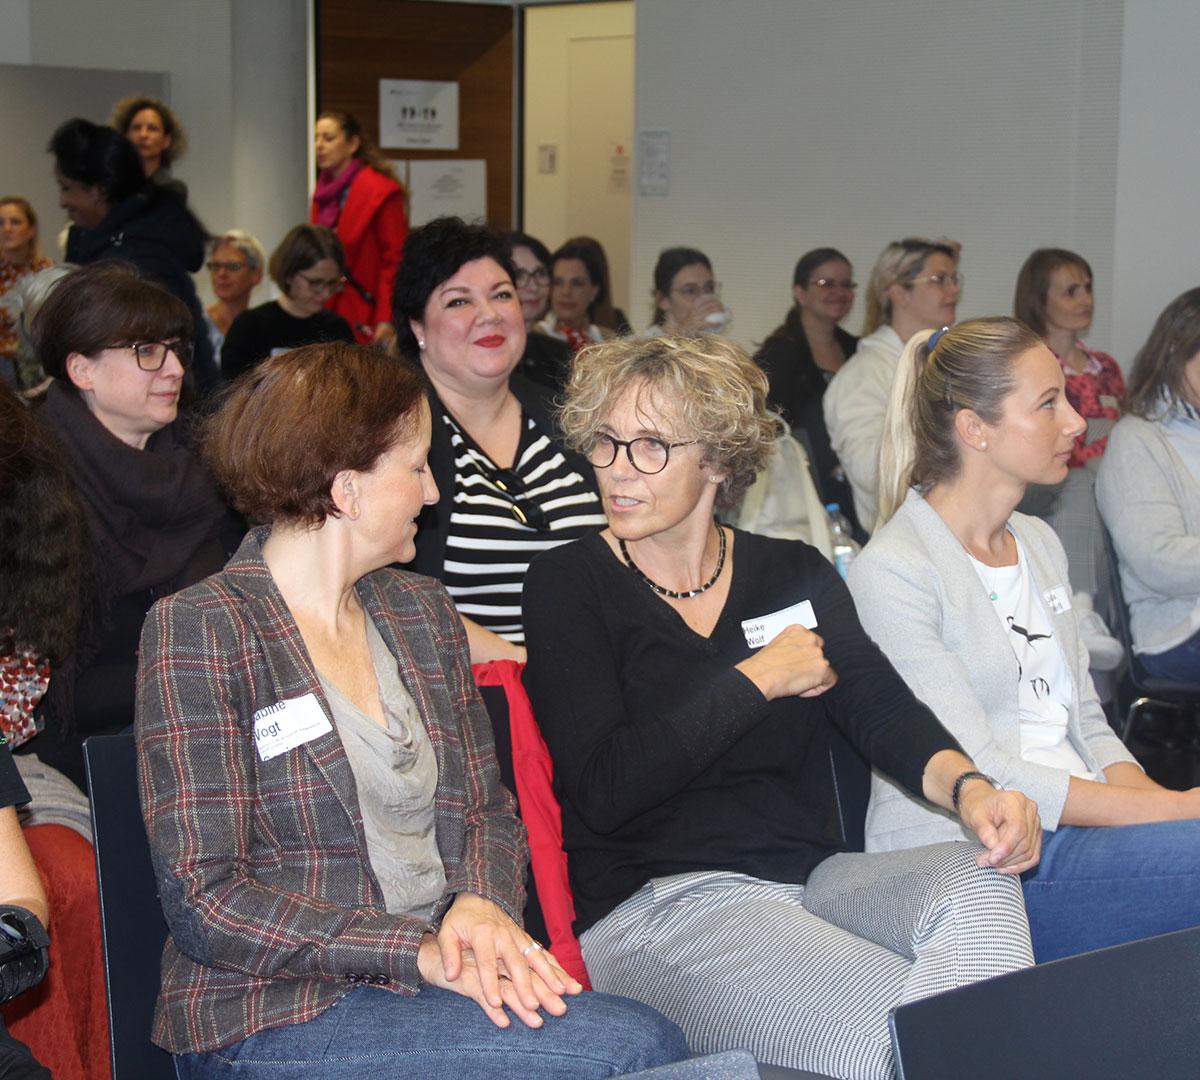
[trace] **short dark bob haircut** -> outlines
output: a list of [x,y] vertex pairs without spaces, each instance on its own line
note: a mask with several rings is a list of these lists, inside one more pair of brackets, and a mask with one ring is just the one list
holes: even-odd
[[1054,271],[1063,266],[1073,266],[1085,273],[1090,283],[1094,279],[1090,264],[1081,256],[1065,249],[1047,248],[1035,250],[1026,260],[1019,272],[1014,294],[1014,315],[1041,336],[1046,334],[1046,304],[1051,277]]
[[503,233],[505,239],[509,244],[511,250],[521,246],[527,248],[549,273],[552,266],[552,256],[546,245],[536,238],[526,233],[514,230]]
[[204,423],[204,452],[217,481],[234,507],[255,520],[316,527],[339,513],[330,493],[335,476],[343,470],[370,471],[386,451],[415,432],[428,385],[418,368],[397,362],[381,350],[342,342],[310,345],[268,358],[235,381],[225,392],[218,411]]
[[402,262],[395,279],[393,294],[393,321],[398,337],[400,355],[413,362],[419,361],[420,351],[409,320],[423,322],[427,303],[433,292],[469,262],[490,258],[514,281],[515,275],[509,243],[503,234],[483,224],[468,224],[458,217],[446,216],[434,220],[410,232],[404,246]]
[[30,330],[42,368],[72,392],[75,388],[66,373],[66,359],[74,352],[91,358],[107,347],[145,341],[192,340],[194,323],[186,305],[167,290],[142,276],[132,264],[116,260],[103,260],[72,271],[55,284],[35,316]]
[[62,176],[87,186],[99,188],[110,208],[135,194],[147,182],[137,151],[125,136],[109,127],[95,124],[81,117],[66,121],[57,128],[51,138],[48,149],[54,155],[56,168]]
[[334,232],[325,226],[306,224],[300,224],[291,229],[271,254],[268,266],[269,275],[275,283],[285,294],[289,294],[292,279],[299,273],[306,271],[322,260],[329,259],[336,263],[341,274],[345,272],[345,254],[343,245]]

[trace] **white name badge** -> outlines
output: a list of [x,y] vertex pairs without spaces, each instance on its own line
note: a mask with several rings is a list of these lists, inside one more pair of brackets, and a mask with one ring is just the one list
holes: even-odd
[[1058,586],[1045,592],[1043,597],[1046,604],[1053,613],[1060,614],[1071,609],[1071,600],[1069,594],[1064,586]]
[[804,600],[788,607],[767,615],[743,621],[741,625],[748,647],[758,648],[776,637],[788,626],[797,624],[811,630],[817,628],[817,621],[810,601]]
[[254,737],[259,758],[265,762],[331,731],[332,726],[314,694],[310,693],[298,698],[284,700],[259,710],[253,716]]

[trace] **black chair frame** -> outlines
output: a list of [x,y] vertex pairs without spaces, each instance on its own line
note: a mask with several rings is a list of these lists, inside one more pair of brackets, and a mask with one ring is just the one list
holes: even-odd
[[1146,671],[1134,649],[1128,609],[1122,587],[1118,557],[1114,542],[1107,528],[1102,526],[1104,543],[1108,558],[1111,593],[1116,616],[1116,628],[1126,654],[1128,666],[1127,672],[1134,694],[1121,725],[1120,736],[1127,745],[1142,712],[1152,709],[1163,710],[1194,718],[1200,709],[1200,683],[1183,683],[1154,676]]

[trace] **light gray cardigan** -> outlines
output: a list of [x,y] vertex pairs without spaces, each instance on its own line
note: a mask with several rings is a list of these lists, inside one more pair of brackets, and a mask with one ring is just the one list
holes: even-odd
[[1192,615],[1200,599],[1200,486],[1169,440],[1161,423],[1130,415],[1122,418],[1112,431],[1097,476],[1096,493],[1100,510],[1117,550],[1123,592],[1130,609],[1132,634],[1137,652],[1159,652],[1183,642],[1196,630]]
[[[1068,771],[1025,761],[1020,754],[1019,669],[1016,655],[964,548],[932,507],[915,490],[851,565],[849,583],[862,624],[918,697],[930,707],[981,770],[1036,801],[1044,828],[1057,829],[1065,801],[1070,777]],[[1068,723],[1069,741],[1098,778],[1110,764],[1135,761],[1107,723],[1088,673],[1088,654],[1079,639],[1074,613],[1070,609],[1057,614],[1045,605],[1074,684]],[[866,823],[867,851],[896,850],[949,839],[974,839],[953,816],[911,797],[876,772]],[[1024,548],[1035,588],[1040,596],[1060,586],[1070,598],[1065,554],[1053,530],[1039,519],[1014,512],[1009,524]]]

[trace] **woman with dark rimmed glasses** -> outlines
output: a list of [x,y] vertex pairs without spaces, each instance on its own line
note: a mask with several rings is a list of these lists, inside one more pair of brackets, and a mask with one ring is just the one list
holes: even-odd
[[393,296],[400,352],[409,362],[420,365],[429,381],[433,427],[430,464],[441,498],[422,515],[412,569],[442,579],[466,625],[473,663],[502,658],[525,659],[520,596],[526,568],[535,554],[600,528],[604,522],[590,469],[583,458],[564,449],[552,417],[548,392],[513,372],[526,350],[526,327],[508,241],[500,232],[443,217],[410,233]]
[[[554,762],[582,950],[593,985],[649,1003],[680,1025],[694,1052],[746,1047],[761,1061],[841,1076],[892,1076],[886,1014],[893,1005],[1028,964],[1032,958],[1017,874],[1037,861],[1040,834],[1035,807],[1019,793],[995,791],[928,710],[919,704],[863,630],[839,574],[813,547],[723,527],[713,515],[736,504],[773,449],[776,423],[766,409],[766,378],[739,346],[713,335],[603,343],[576,356],[561,418],[564,434],[595,466],[608,528],[539,556],[526,573],[524,609],[529,658],[524,679]],[[898,778],[912,795],[954,810],[983,843],[939,845],[884,857],[845,853],[837,818],[829,754],[832,728],[841,731],[873,765]]]
[[185,304],[123,263],[101,262],[72,272],[55,285],[34,320],[32,330],[40,361],[52,380],[35,414],[60,441],[83,508],[95,578],[82,601],[83,615],[77,648],[59,667],[43,702],[44,731],[30,744],[41,760],[64,772],[83,789],[82,741],[90,735],[115,733],[132,722],[138,638],[145,614],[154,601],[219,569],[240,538],[241,529],[222,501],[209,474],[193,452],[179,408],[185,373],[193,357],[194,324]]
[[561,390],[569,374],[572,352],[565,342],[535,329],[549,309],[550,298],[552,257],[545,245],[537,238],[522,232],[512,231],[504,234],[510,245],[515,276],[514,280],[521,303],[526,332],[526,347],[518,368],[522,375],[554,391]]

